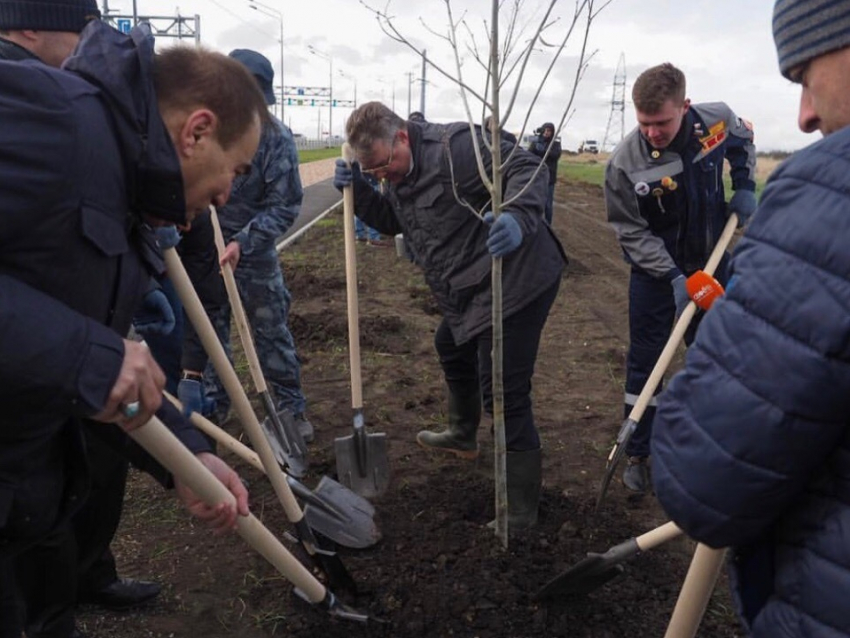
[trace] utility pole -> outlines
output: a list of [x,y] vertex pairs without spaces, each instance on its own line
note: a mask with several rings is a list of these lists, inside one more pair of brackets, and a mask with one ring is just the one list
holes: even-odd
[[412,110],[411,99],[411,88],[413,81],[412,77],[413,73],[411,71],[407,72],[408,80],[408,87],[407,112],[408,116]]
[[[615,72],[610,113],[605,135],[602,146],[602,150],[609,150],[609,141],[612,147],[619,143],[623,139],[625,131],[624,117],[625,111],[626,70],[624,53],[621,53]],[[619,134],[616,132],[619,128]]]
[[423,49],[422,56],[421,83],[420,98],[420,112],[425,116],[426,76],[426,69],[427,51]]
[[308,51],[329,62],[329,97],[328,101],[329,115],[328,128],[329,126],[329,139],[333,140],[333,120],[332,116],[334,103],[333,96],[333,59],[331,55],[318,50],[313,45],[308,45]]
[[283,16],[282,12],[272,7],[257,0],[248,0],[248,4],[251,9],[269,17],[278,19],[279,23],[280,66],[279,79],[281,86],[281,99],[279,105],[279,116],[282,122],[284,119],[284,88],[285,83],[284,78],[284,35]]

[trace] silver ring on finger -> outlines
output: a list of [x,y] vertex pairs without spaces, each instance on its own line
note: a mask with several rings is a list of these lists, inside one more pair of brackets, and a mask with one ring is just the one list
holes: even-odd
[[120,408],[121,412],[125,417],[130,418],[137,416],[140,410],[140,401],[135,401],[127,404],[122,404]]

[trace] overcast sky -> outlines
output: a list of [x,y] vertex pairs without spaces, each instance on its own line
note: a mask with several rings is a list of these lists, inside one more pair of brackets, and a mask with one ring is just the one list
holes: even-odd
[[[757,146],[763,150],[797,150],[818,138],[800,133],[795,123],[800,89],[779,76],[771,33],[772,0],[615,0],[595,18],[586,50],[594,53],[570,109],[571,115],[561,134],[564,147],[572,150],[585,138],[619,140],[621,112],[611,107],[616,88],[625,95],[624,120],[626,133],[636,124],[630,98],[632,82],[642,69],[669,60],[687,73],[688,95],[693,102],[722,101],[754,124]],[[283,15],[284,77],[286,86],[327,87],[330,83],[330,57],[333,62],[333,91],[335,99],[354,100],[359,104],[367,100],[382,100],[404,117],[408,111],[408,78],[413,78],[410,94],[412,110],[420,109],[421,59],[410,49],[383,34],[373,13],[357,0],[266,0],[254,11],[249,0],[181,0],[178,11],[183,15],[200,15],[201,43],[226,53],[235,48],[252,48],[269,57],[279,77],[280,68],[280,20],[277,14]],[[428,50],[428,57],[456,76],[451,47],[444,38],[448,23],[444,0],[391,0],[390,9],[400,30],[417,46]],[[530,129],[546,121],[558,122],[569,102],[582,29],[577,29],[545,84],[529,119]],[[430,67],[426,72],[425,113],[431,121],[452,121],[466,117],[457,86]],[[519,131],[539,80],[553,56],[552,49],[541,48],[532,58],[515,107],[505,128]],[[284,120],[297,133],[312,137],[328,131],[328,107],[285,106]],[[451,0],[456,20],[464,15],[477,44],[486,47],[484,23],[490,24],[490,3],[484,0]],[[561,42],[575,6],[573,0],[562,0],[554,10],[558,20],[543,36],[547,43]],[[176,3],[163,0],[136,0],[138,15],[177,15]],[[528,38],[542,14],[543,0],[525,0],[521,23],[528,25],[518,39]],[[483,92],[483,77],[465,46],[463,72],[473,89]],[[334,108],[333,134],[341,134],[350,109]],[[132,0],[108,0],[110,12],[132,13]],[[625,60],[625,88],[614,85],[621,53]],[[366,0],[372,6],[384,9],[387,0]],[[175,41],[161,38],[157,47],[167,46]],[[473,101],[474,114],[479,118],[482,107]],[[465,30],[458,35],[468,44],[469,37]],[[505,90],[501,99],[505,102],[511,92]],[[309,44],[322,55],[310,53]]]

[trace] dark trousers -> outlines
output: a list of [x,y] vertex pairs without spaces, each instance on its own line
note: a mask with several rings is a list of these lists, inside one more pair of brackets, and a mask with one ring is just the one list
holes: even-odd
[[[675,304],[672,287],[669,282],[654,278],[641,271],[632,269],[629,285],[629,333],[630,343],[627,356],[624,416],[628,417],[654,368],[671,334],[675,321]],[[652,400],[646,408],[626,449],[627,456],[645,457],[650,455],[650,441],[658,394],[661,392],[663,383],[659,383]],[[688,345],[692,342],[703,313],[698,311],[686,332],[684,341]],[[722,260],[715,274],[722,285],[726,283],[728,254]]]
[[[533,418],[531,395],[531,383],[542,331],[560,285],[559,281],[520,310],[503,321],[503,369],[506,436],[506,448],[511,451],[523,451],[539,449],[540,442]],[[492,330],[488,329],[463,344],[456,344],[447,323],[444,319],[435,333],[435,345],[448,387],[463,388],[478,383],[481,389],[485,409],[492,415]]]
[[554,192],[555,188],[555,182],[553,182],[548,185],[547,190],[547,197],[545,205],[544,214],[545,221],[551,226],[553,219]]
[[122,510],[128,463],[116,450],[88,431],[85,436],[86,451],[90,465],[90,489],[84,505],[73,517],[71,522],[64,524],[45,539],[0,564],[0,638],[20,638],[21,628],[25,626],[28,638],[67,638],[74,629],[74,612],[79,592],[99,590],[117,579],[115,563],[109,547],[119,523]]
[[19,638],[25,627],[28,638],[69,638],[74,628],[74,603],[76,599],[76,581],[73,576],[76,568],[76,554],[73,536],[69,527],[65,525],[37,544],[0,563],[0,638]]
[[[670,335],[675,317],[675,303],[670,282],[654,278],[640,271],[633,270],[629,281],[629,333],[630,343],[626,361],[625,416],[630,413],[655,365]],[[661,391],[663,384],[659,383],[652,400],[645,410],[637,428],[626,448],[626,455],[644,457],[649,455],[649,444],[656,407],[657,396]]]
[[81,592],[98,591],[115,581],[118,577],[114,558],[110,550],[110,545],[120,522],[129,462],[110,445],[87,432],[86,445],[91,471],[91,487],[85,506],[73,517],[74,535],[76,539],[78,559],[75,577]]

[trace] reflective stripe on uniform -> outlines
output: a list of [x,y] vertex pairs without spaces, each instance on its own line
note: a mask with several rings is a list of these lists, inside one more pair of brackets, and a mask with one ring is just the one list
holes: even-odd
[[[635,394],[627,393],[625,395],[624,404],[632,406],[636,405],[639,395]],[[653,396],[647,404],[648,407],[657,407],[657,395]]]

